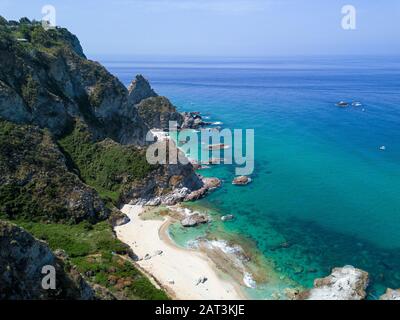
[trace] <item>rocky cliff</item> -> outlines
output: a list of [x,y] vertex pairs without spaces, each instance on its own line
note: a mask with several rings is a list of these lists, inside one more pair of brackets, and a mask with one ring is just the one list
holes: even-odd
[[[0,221],[0,300],[29,299],[83,299],[88,300],[96,298],[96,294],[92,287],[88,284],[74,268],[64,261],[62,257],[54,254],[44,242],[38,240],[22,229],[12,224]],[[45,290],[42,286],[42,279],[48,273],[42,274],[42,268],[45,266],[52,266],[55,268],[56,290]]]
[[[13,122],[34,124],[49,129],[55,136],[60,136],[69,130],[74,119],[78,118],[87,124],[97,140],[108,137],[122,143],[132,143],[143,145],[148,128],[139,117],[136,109],[126,87],[116,78],[109,73],[98,63],[86,59],[77,38],[66,30],[61,28],[45,31],[40,24],[24,22],[16,25],[4,24],[0,26],[0,90],[0,116]],[[23,32],[26,41],[21,42],[16,38]]]
[[[168,120],[184,121],[182,117],[167,98],[158,96],[144,77],[138,74],[128,89],[116,78],[98,63],[87,60],[76,37],[63,28],[45,31],[40,24],[24,19],[19,23],[9,23],[3,19],[0,24],[0,96],[0,118],[19,124],[29,124],[48,129],[52,135],[53,139],[61,141],[62,151],[74,173],[86,183],[117,203],[128,198],[129,194],[147,193],[150,187],[155,193],[171,191],[177,186],[184,186],[194,190],[201,187],[201,182],[190,164],[183,166],[179,164],[167,167],[149,168],[140,147],[146,144],[145,138],[150,126],[160,128],[168,127]],[[102,205],[95,196],[90,196],[86,193],[85,202],[79,201],[67,205],[72,208],[77,205],[86,206],[88,202],[93,201],[93,209],[86,211],[91,215]],[[23,177],[14,181],[12,185],[23,193],[22,187],[31,181]],[[30,179],[32,168],[24,167]],[[157,170],[158,174],[148,176],[152,170]],[[67,203],[63,200],[59,207],[64,208]],[[175,184],[176,176],[183,182]],[[25,41],[18,41],[22,33]],[[19,163],[15,163],[16,170],[20,170]],[[80,133],[83,129],[86,133],[84,138]],[[147,185],[143,185],[143,181],[152,181]],[[55,176],[47,171],[47,177]],[[41,185],[40,192],[46,189]],[[10,171],[9,176],[15,173]]]
[[[0,218],[26,226],[30,231],[49,242],[54,250],[61,248],[71,254],[79,269],[70,268],[64,257],[54,253],[46,245],[21,229],[6,222],[0,222],[0,298],[13,299],[45,299],[56,298],[93,299],[99,291],[102,298],[113,298],[102,286],[107,287],[120,298],[165,299],[166,295],[155,287],[128,261],[130,255],[123,244],[116,240],[106,219],[115,224],[125,223],[126,219],[114,206],[127,202],[175,192],[183,188],[191,191],[203,188],[203,183],[191,165],[150,165],[145,158],[146,136],[150,126],[163,127],[169,119],[180,119],[179,115],[168,99],[158,96],[142,76],[137,76],[128,89],[97,62],[86,59],[78,39],[64,28],[45,31],[39,23],[23,19],[18,22],[9,22],[0,17]],[[38,272],[43,264],[55,264],[62,277],[59,291],[50,293],[41,291]],[[92,288],[86,284],[79,272],[85,273],[97,285]],[[89,234],[94,238],[86,239],[85,234]],[[112,279],[107,278],[108,273],[112,273]]]
[[314,281],[314,288],[310,290],[300,293],[299,299],[312,300],[361,300],[366,298],[366,290],[369,280],[368,273],[362,270],[350,266],[346,266],[342,268],[334,268],[329,276]]
[[151,97],[143,100],[139,103],[136,106],[140,116],[149,128],[155,128],[159,129],[168,130],[170,121],[176,122],[179,127],[183,124],[184,118],[176,109],[166,97],[156,96],[158,97]]
[[8,121],[0,120],[0,216],[9,219],[23,218],[38,221],[51,221],[75,223],[85,220],[93,222],[104,220],[109,216],[109,211],[94,189],[83,183],[74,172],[70,171],[67,165],[67,160],[48,131],[29,125],[17,125]]
[[150,84],[147,79],[146,79],[141,75],[137,75],[133,81],[131,83],[128,88],[129,100],[130,103],[134,105],[139,103],[143,100],[149,98],[158,96],[156,92],[151,88]]

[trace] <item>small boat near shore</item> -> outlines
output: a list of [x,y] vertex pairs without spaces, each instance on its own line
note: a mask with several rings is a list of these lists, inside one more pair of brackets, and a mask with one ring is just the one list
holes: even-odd
[[336,106],[344,108],[349,106],[350,104],[348,102],[342,101],[338,101],[340,102],[336,103]]

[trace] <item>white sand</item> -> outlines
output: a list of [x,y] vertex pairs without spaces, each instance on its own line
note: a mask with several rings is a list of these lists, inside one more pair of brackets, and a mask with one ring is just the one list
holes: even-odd
[[[188,299],[201,300],[205,299],[220,300],[230,299],[235,300],[244,298],[239,289],[233,284],[221,277],[213,262],[204,253],[193,250],[179,248],[173,244],[166,235],[166,230],[169,224],[168,218],[162,220],[142,220],[139,215],[143,210],[143,206],[133,205],[126,205],[120,210],[128,216],[131,220],[128,224],[121,226],[115,228],[118,238],[125,243],[130,245],[135,254],[143,259],[148,253],[152,259],[137,261],[138,265],[147,273],[154,277],[173,298],[183,300]],[[206,277],[207,281],[201,284],[196,285],[200,277]],[[163,252],[160,256],[155,253],[160,250]]]

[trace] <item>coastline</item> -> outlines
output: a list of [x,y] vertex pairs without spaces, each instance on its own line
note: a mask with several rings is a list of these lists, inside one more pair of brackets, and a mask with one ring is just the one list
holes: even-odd
[[190,299],[197,300],[237,300],[248,299],[242,291],[239,284],[218,268],[214,261],[203,251],[181,248],[174,244],[168,235],[168,228],[172,221],[170,217],[154,220],[143,220],[140,216],[146,209],[140,205],[126,205],[120,210],[130,218],[130,222],[121,226],[115,227],[115,231],[119,239],[130,246],[139,259],[136,263],[152,281],[156,281],[173,299],[184,300]]

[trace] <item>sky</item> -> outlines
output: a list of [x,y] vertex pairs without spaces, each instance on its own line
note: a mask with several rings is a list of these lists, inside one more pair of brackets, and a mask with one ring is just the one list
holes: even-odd
[[[40,20],[43,16],[41,10],[44,5],[53,5],[56,10],[56,24],[65,27],[78,36],[87,55],[184,56],[231,57],[250,57],[340,54],[350,55],[357,54],[400,54],[400,0],[114,0],[45,0],[0,0],[0,14],[8,19],[18,19],[23,16]],[[342,7],[350,4],[356,9],[356,30],[343,30],[342,25]]]

